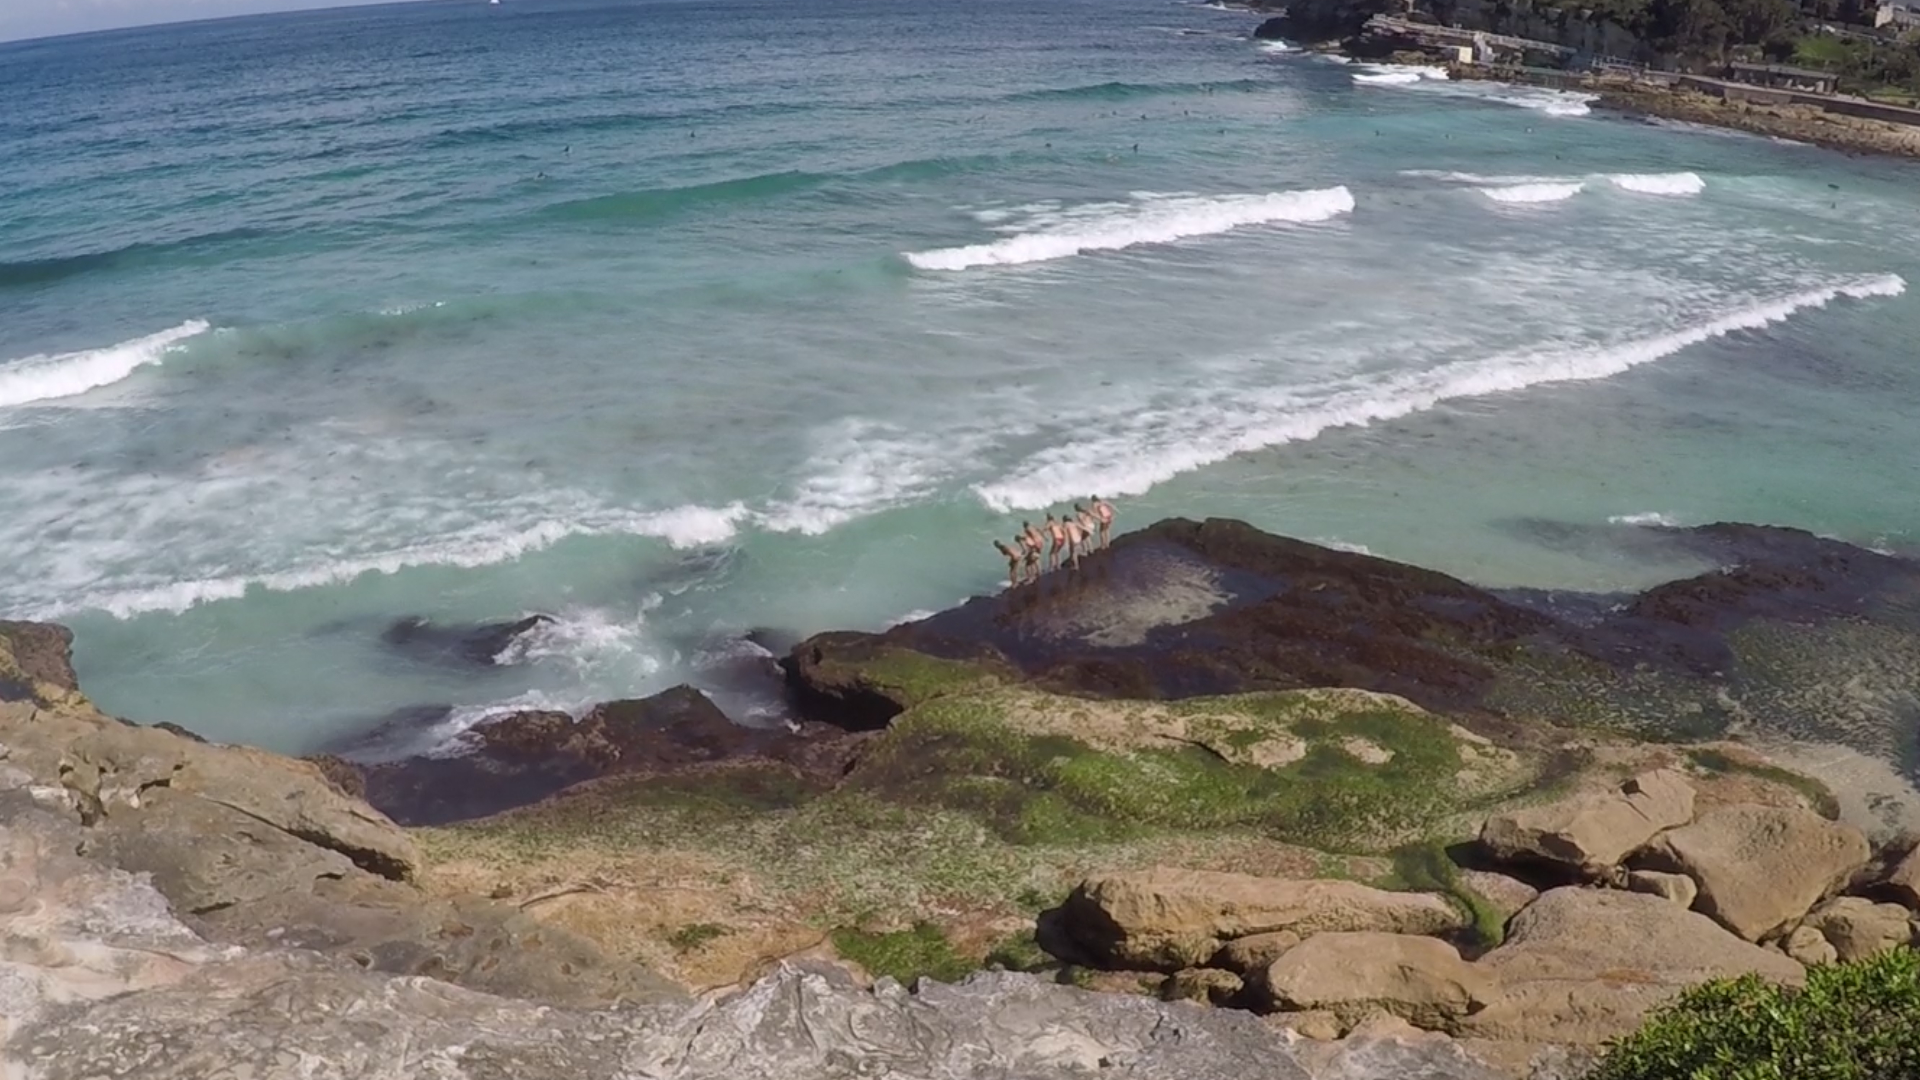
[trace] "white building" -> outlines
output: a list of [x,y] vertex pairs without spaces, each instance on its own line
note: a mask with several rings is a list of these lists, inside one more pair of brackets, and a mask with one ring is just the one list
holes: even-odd
[[1903,30],[1920,25],[1920,0],[1882,0],[1876,13],[1875,22],[1876,28],[1887,27]]

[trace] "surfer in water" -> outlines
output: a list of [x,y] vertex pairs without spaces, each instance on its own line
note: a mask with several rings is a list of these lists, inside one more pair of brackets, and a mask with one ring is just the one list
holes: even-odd
[[1101,499],[1097,494],[1091,497],[1092,511],[1098,521],[1099,547],[1103,550],[1109,546],[1111,529],[1114,516],[1114,509],[1111,504]]
[[[994,548],[1007,559],[1009,589],[1020,585],[1019,575],[1022,558],[1022,553],[1009,547],[1002,541],[996,538],[992,541]],[[1016,538],[1016,542],[1020,543],[1023,548],[1025,543]]]
[[1051,541],[1047,558],[1047,568],[1050,573],[1059,568],[1061,551],[1066,543],[1066,531],[1062,524],[1050,511],[1046,517],[1045,529]]

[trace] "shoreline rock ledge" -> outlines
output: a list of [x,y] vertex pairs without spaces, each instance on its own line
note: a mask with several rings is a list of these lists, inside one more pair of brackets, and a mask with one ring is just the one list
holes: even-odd
[[1567,1080],[1655,1008],[1704,979],[1745,974],[1798,986],[1808,966],[1912,945],[1920,918],[1920,857],[1890,835],[1875,803],[1785,768],[1729,735],[1839,747],[1891,770],[1902,765],[1899,703],[1920,655],[1920,565],[1794,531],[1746,526],[1606,531],[1571,538],[1695,556],[1711,570],[1625,598],[1494,592],[1420,568],[1268,535],[1238,522],[1173,520],[1124,537],[1081,569],[878,634],[820,634],[788,655],[802,730],[739,730],[691,690],[605,706],[585,719],[528,713],[475,733],[475,753],[430,773],[404,761],[297,761],[105,716],[82,693],[62,628],[0,621],[0,1076],[36,1080],[366,1077],[545,1080],[591,1076],[839,1080],[875,1063],[928,1080],[1087,1075],[1190,1080]]

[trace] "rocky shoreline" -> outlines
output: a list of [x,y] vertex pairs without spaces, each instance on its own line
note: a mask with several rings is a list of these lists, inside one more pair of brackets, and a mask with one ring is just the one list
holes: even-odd
[[[370,1077],[402,1057],[446,1076],[844,1076],[852,1061],[884,1059],[911,1076],[1062,1075],[1100,1062],[1119,1076],[1568,1078],[1688,984],[1742,972],[1797,986],[1807,966],[1909,945],[1919,927],[1920,563],[1787,529],[1608,527],[1559,540],[1687,552],[1716,568],[1627,598],[1489,591],[1432,571],[1265,534],[1239,522],[1169,520],[1120,538],[1085,567],[876,634],[829,632],[796,644],[780,664],[799,721],[785,728],[743,729],[689,687],[572,716],[521,712],[480,726],[460,757],[353,753],[298,761],[102,716],[80,692],[59,627],[0,622],[0,911],[11,944],[0,962],[0,1074],[36,1077],[212,1075],[227,1067],[291,1076],[295,1058],[326,1063],[319,1076]],[[411,626],[408,647],[494,655],[498,628],[435,635]],[[406,746],[406,730],[384,730],[361,749]]]
[[[1510,67],[1458,63],[1453,55],[1428,49],[1413,41],[1354,30],[1353,14],[1343,3],[1330,5],[1307,5],[1302,12],[1269,17],[1253,30],[1254,38],[1303,42],[1308,49],[1358,59],[1444,67],[1453,79],[1532,85],[1589,93],[1598,107],[1625,116],[1700,125],[1818,146],[1848,154],[1920,158],[1920,126],[1851,115],[1807,103],[1777,103],[1741,99],[1739,95],[1715,96],[1683,85],[1617,75],[1546,72]],[[1268,9],[1258,2],[1247,5],[1254,14]]]

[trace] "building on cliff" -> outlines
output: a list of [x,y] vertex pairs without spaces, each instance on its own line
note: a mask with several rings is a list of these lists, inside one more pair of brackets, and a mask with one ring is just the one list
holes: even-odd
[[1882,0],[1876,12],[1874,24],[1876,28],[1891,28],[1897,31],[1903,31],[1920,26],[1920,0]]

